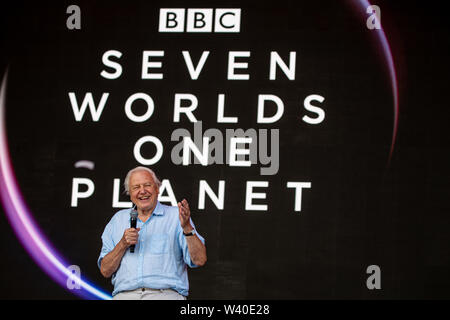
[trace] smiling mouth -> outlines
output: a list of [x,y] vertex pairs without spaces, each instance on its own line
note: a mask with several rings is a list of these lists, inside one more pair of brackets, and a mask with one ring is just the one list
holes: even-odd
[[138,199],[142,201],[148,200],[152,197],[150,196],[141,196],[143,197],[138,197]]

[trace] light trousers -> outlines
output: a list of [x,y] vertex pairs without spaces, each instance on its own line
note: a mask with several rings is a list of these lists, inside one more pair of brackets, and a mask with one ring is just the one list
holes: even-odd
[[123,291],[116,294],[113,298],[113,300],[186,300],[186,297],[171,289],[157,289],[141,288],[136,289],[128,291]]

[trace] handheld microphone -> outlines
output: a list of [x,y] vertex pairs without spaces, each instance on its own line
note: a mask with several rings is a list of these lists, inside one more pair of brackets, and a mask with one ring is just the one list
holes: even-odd
[[[138,213],[135,209],[135,206],[134,206],[131,211],[130,214],[130,227],[132,228],[136,228],[137,224],[137,221]],[[130,252],[133,253],[134,253],[135,249],[135,245],[134,244],[130,246]]]

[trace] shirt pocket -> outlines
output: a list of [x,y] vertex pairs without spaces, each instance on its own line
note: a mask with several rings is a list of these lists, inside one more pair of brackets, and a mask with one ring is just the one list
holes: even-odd
[[154,234],[149,237],[149,253],[155,255],[167,254],[169,251],[169,238],[167,234]]

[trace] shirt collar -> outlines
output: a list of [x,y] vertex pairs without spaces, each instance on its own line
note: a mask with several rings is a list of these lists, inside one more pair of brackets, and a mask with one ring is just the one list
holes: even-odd
[[152,214],[159,215],[163,215],[164,213],[164,209],[162,205],[161,205],[159,201],[158,200],[155,208]]

